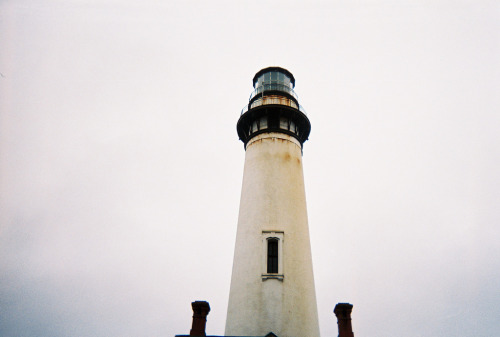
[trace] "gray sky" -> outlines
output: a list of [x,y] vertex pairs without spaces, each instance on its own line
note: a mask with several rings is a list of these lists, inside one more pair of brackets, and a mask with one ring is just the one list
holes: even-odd
[[311,137],[304,147],[304,169],[321,332],[324,337],[337,335],[336,320],[331,310],[338,301],[354,303],[353,326],[356,337],[435,336],[439,337],[492,336],[500,333],[500,94],[500,6],[498,1],[216,1],[171,1],[93,0],[55,1],[3,0],[0,5],[0,336],[165,336],[190,332],[192,300],[208,300],[212,308],[207,325],[208,334],[223,334],[226,313],[245,150],[234,129],[241,109],[248,101],[253,75],[263,67],[277,65],[289,69],[297,80],[296,91],[312,122]]

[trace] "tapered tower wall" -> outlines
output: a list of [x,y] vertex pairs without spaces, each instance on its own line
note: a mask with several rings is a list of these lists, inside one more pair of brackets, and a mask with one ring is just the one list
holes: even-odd
[[[249,141],[246,147],[245,163],[232,277],[225,336],[266,336],[270,331],[280,337],[290,336],[319,337],[319,330],[306,205],[302,163],[301,143],[296,138],[281,133],[271,132],[258,135]],[[280,239],[280,268],[278,274],[268,274],[266,268],[266,240],[271,237]]]

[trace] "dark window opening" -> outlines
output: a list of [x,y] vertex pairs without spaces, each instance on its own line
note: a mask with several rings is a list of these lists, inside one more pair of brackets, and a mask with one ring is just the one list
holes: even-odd
[[267,252],[268,252],[267,257],[267,273],[278,273],[278,240],[276,239],[268,239],[268,244],[267,242],[268,247]]

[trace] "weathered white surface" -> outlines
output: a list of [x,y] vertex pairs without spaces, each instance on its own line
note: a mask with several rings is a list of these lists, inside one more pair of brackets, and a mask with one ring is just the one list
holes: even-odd
[[[319,337],[319,330],[307,216],[300,143],[295,138],[279,133],[267,133],[255,137],[247,145],[237,233],[225,336],[264,336],[271,331],[280,337]],[[283,280],[273,279],[262,280],[264,268],[263,247],[269,231],[282,232],[282,264]]]

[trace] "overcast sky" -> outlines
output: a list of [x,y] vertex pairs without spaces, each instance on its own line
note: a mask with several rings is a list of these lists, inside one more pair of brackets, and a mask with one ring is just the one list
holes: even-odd
[[212,309],[207,324],[208,334],[223,334],[224,330],[245,152],[236,134],[236,121],[252,90],[252,78],[257,71],[268,66],[284,66],[296,76],[296,91],[313,125],[310,140],[304,144],[304,169],[321,336],[337,336],[337,323],[332,311],[337,302],[353,303],[353,326],[356,337],[434,337],[495,336],[500,334],[500,10],[499,1],[475,0],[384,1],[370,0],[296,1],[2,0],[0,4],[0,336],[171,336],[190,333],[192,300],[209,300]]

